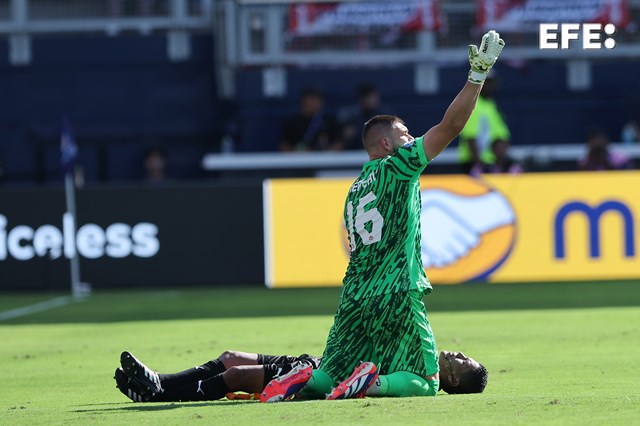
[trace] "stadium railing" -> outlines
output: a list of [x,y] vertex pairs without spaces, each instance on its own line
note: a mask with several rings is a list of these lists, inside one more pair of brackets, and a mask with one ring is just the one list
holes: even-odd
[[[205,30],[216,32],[221,44],[225,46],[224,61],[230,65],[258,65],[270,67],[289,64],[320,65],[377,64],[395,62],[423,63],[435,60],[442,62],[459,60],[461,50],[482,31],[476,27],[477,0],[438,0],[440,12],[433,17],[434,23],[421,31],[390,33],[387,27],[372,24],[366,31],[338,34],[308,35],[292,32],[290,16],[292,4],[309,3],[295,0],[111,0],[7,0],[0,3],[0,34],[9,35],[11,48],[18,49],[18,37],[46,33],[99,32],[113,36],[123,31],[138,31],[143,34],[154,31]],[[566,59],[610,57],[638,57],[640,33],[636,31],[640,0],[628,0],[626,4],[632,21],[628,31],[622,31],[613,52],[595,49],[567,49],[560,51],[541,50],[537,47],[538,37],[536,31],[524,30],[509,38],[510,48],[505,54],[509,59],[530,58],[561,58]],[[337,3],[358,3],[354,0],[343,0]],[[427,51],[438,55],[421,56]],[[313,3],[326,3],[326,0],[318,0]]]
[[[391,31],[383,25],[377,25],[374,18],[370,27],[357,26],[340,33],[321,32],[309,34],[297,30],[294,15],[299,12],[295,7],[307,2],[288,0],[268,1],[262,0],[217,0],[215,17],[221,79],[220,92],[227,97],[234,96],[233,70],[243,67],[262,67],[264,80],[263,91],[266,96],[279,97],[286,93],[286,66],[348,67],[352,66],[413,64],[416,70],[415,84],[417,93],[436,93],[439,89],[437,70],[441,64],[461,63],[466,60],[466,47],[481,35],[482,29],[477,28],[476,11],[478,5],[476,0],[439,0],[440,18],[437,23],[414,32]],[[501,55],[505,61],[517,61],[531,59],[548,59],[566,61],[568,86],[574,90],[586,90],[590,84],[590,60],[636,58],[640,55],[640,33],[636,31],[640,7],[640,0],[631,0],[625,3],[632,20],[630,26],[617,32],[615,49],[582,49],[578,43],[571,44],[567,50],[541,50],[538,45],[537,25],[509,33],[509,48]],[[342,0],[343,5],[355,0]]]
[[0,3],[0,36],[7,36],[9,43],[9,62],[13,65],[26,65],[32,62],[31,36],[53,34],[88,33],[115,36],[122,32],[133,31],[143,35],[155,32],[167,32],[167,53],[170,59],[178,61],[188,58],[190,51],[189,31],[212,31],[212,15],[214,0],[172,0],[168,1],[146,0],[135,1],[127,0],[85,0],[81,2],[73,0],[8,0]]
[[[30,38],[35,35],[85,32],[112,35],[128,31],[144,34],[158,31],[167,33],[167,51],[170,58],[179,61],[189,56],[189,31],[204,31],[214,33],[218,47],[217,70],[219,90],[223,96],[233,97],[235,88],[233,71],[242,67],[255,66],[264,68],[265,94],[280,97],[286,89],[286,65],[337,67],[400,64],[413,64],[416,68],[416,90],[421,93],[432,93],[438,91],[437,70],[439,64],[464,61],[467,43],[476,41],[482,30],[476,27],[477,0],[438,0],[440,13],[435,13],[431,22],[418,31],[390,31],[388,26],[378,25],[375,17],[368,26],[342,33],[307,34],[293,30],[292,17],[294,4],[311,3],[290,0],[85,0],[7,0],[0,3],[0,34],[9,37],[9,61],[15,65],[26,65],[32,61]],[[630,0],[625,3],[632,21],[626,30],[620,30],[615,50],[581,49],[575,44],[564,50],[539,50],[537,31],[523,29],[509,35],[509,49],[503,53],[504,60],[539,59],[543,58],[569,61],[568,78],[580,80],[588,73],[588,61],[601,58],[637,58],[640,54],[640,32],[636,31],[640,14],[640,0]],[[398,1],[385,3],[402,5],[410,2]],[[343,0],[338,3],[363,3],[352,0]],[[318,0],[312,3],[326,3],[326,0]],[[577,82],[576,89],[585,85]]]
[[[207,171],[278,170],[301,169],[323,170],[328,168],[359,169],[367,159],[365,151],[352,151],[350,152],[320,152],[298,153],[211,153],[204,156],[202,162],[203,169]],[[567,144],[555,144],[553,145],[517,146],[510,148],[510,156],[515,160],[522,162],[531,162],[539,164],[548,164],[556,162],[575,162],[587,153],[585,145]],[[620,143],[614,143],[610,145],[612,151],[619,152],[633,159],[640,159],[640,144],[633,145]],[[454,165],[458,163],[456,148],[451,147],[446,149],[434,160],[434,164],[447,165]]]
[[[440,12],[432,28],[389,34],[389,29],[372,23],[371,26],[341,31],[334,34],[317,33],[308,34],[295,30],[291,14],[297,11],[291,8],[304,3],[297,0],[266,1],[262,0],[217,0],[217,6],[226,20],[220,28],[226,30],[226,41],[234,44],[235,50],[225,52],[241,65],[324,65],[374,64],[394,62],[416,63],[460,61],[460,50],[466,51],[468,43],[481,36],[484,30],[477,27],[476,10],[478,6],[476,0],[439,0]],[[568,49],[554,50],[540,49],[537,25],[509,32],[509,49],[504,51],[505,59],[534,59],[538,58],[559,59],[633,57],[637,55],[640,35],[635,29],[638,23],[635,17],[640,10],[640,0],[632,0],[627,3],[632,21],[628,30],[619,29],[616,48],[612,51],[604,49],[582,49],[579,43],[570,44]],[[358,0],[343,0],[337,3],[358,3]],[[401,1],[389,1],[385,3],[404,3]],[[427,52],[433,53],[427,56],[419,56]],[[312,3],[327,3],[319,0]]]

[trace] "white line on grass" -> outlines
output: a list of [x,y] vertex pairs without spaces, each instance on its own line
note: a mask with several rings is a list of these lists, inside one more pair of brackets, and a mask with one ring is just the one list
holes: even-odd
[[2,312],[0,312],[0,321],[3,321],[20,317],[66,305],[74,300],[68,296],[63,296],[26,306]]

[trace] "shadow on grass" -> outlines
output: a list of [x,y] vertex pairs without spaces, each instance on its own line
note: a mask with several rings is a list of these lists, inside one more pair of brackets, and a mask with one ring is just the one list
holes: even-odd
[[[214,287],[173,290],[98,291],[84,301],[5,321],[0,324],[112,322],[125,321],[147,321],[188,319],[265,317],[272,316],[333,315],[337,307],[341,288],[278,289],[272,290],[260,287]],[[597,307],[640,306],[640,281],[600,281],[594,282],[500,284],[473,283],[449,286],[436,286],[433,293],[424,298],[427,309],[432,312],[461,311],[582,308]],[[20,295],[6,294],[2,298],[15,298],[11,301],[16,307],[20,305]]]
[[[93,406],[102,405],[109,405],[113,407],[97,408],[91,408],[70,410],[71,412],[78,413],[98,414],[102,413],[123,411],[142,412],[164,411],[182,408],[205,407],[209,407],[218,405],[225,406],[244,404],[248,403],[248,401],[221,401],[194,402],[174,403],[113,403],[93,404]],[[91,404],[87,404],[81,406],[92,406]]]

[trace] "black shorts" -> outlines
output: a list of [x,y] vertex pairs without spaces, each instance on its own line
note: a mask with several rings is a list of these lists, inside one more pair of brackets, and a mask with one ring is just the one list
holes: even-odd
[[298,356],[282,355],[272,355],[258,354],[258,364],[262,365],[269,364],[279,365],[290,364],[295,364],[302,363],[310,365],[313,369],[317,369],[321,361],[321,357],[317,357],[307,354],[303,354]]

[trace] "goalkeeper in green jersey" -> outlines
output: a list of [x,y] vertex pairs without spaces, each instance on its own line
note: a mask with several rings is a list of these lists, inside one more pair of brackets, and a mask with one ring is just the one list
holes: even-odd
[[484,34],[479,50],[474,44],[469,46],[470,69],[467,82],[448,108],[441,122],[430,129],[422,136],[414,138],[400,118],[389,115],[378,115],[366,122],[363,131],[363,143],[370,160],[364,165],[361,173],[349,189],[344,208],[344,221],[347,228],[351,252],[335,319],[329,334],[320,366],[310,377],[299,377],[296,371],[275,379],[267,385],[261,396],[261,401],[267,402],[286,400],[296,393],[301,382],[306,382],[300,393],[302,397],[336,399],[369,395],[392,396],[436,396],[440,381],[437,348],[422,298],[433,289],[425,274],[421,256],[420,209],[421,205],[419,177],[426,166],[461,132],[475,107],[483,82],[502,50],[504,42],[494,30]]

